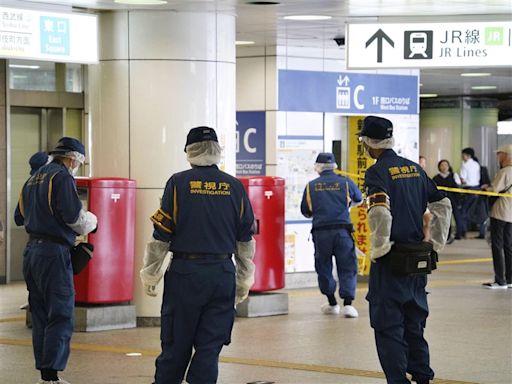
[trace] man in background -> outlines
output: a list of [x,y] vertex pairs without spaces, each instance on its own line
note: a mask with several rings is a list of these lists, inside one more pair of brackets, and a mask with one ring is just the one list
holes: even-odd
[[[354,242],[352,236],[353,228],[349,214],[349,210],[352,205],[359,205],[362,201],[362,195],[355,183],[346,177],[333,173],[337,166],[333,153],[320,153],[317,157],[314,167],[319,177],[309,182],[304,191],[301,206],[301,212],[306,217],[312,217],[312,233],[315,250],[315,268],[321,293],[327,297],[328,302],[322,305],[321,309],[324,314],[341,314],[345,317],[352,318],[358,317],[358,313],[352,302],[355,298],[357,271],[357,260]],[[343,309],[338,305],[335,297],[336,283],[332,273],[333,266],[332,261],[334,255],[336,262],[339,284],[339,294],[343,302]]]
[[[491,244],[494,272],[495,276],[493,282],[483,284],[484,288],[495,289],[501,289],[512,288],[512,198],[508,197],[498,197],[492,204],[490,216]],[[487,189],[491,191],[502,193],[511,193],[512,183],[512,144],[508,144],[500,147],[497,151],[498,161],[500,168],[491,184]]]
[[[480,164],[474,159],[475,155],[473,148],[467,147],[462,150],[462,158],[463,162],[461,166],[459,175],[461,179],[462,187],[466,189],[475,190],[480,190]],[[461,231],[460,236],[456,236],[456,239],[465,238],[467,233],[471,228],[471,221],[468,213],[471,207],[475,202],[477,198],[477,195],[471,194],[464,194],[460,210],[463,227]]]

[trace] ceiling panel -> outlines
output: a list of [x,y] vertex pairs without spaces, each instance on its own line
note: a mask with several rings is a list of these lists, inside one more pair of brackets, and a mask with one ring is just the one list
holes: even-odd
[[[324,48],[336,48],[333,37],[345,35],[345,22],[416,22],[495,21],[512,20],[512,0],[345,0],[282,0],[276,5],[254,5],[245,0],[169,0],[167,4],[158,6],[129,6],[118,4],[111,0],[48,0],[2,0],[2,6],[36,7],[56,10],[68,10],[72,7],[96,11],[104,10],[143,9],[234,13],[237,17],[237,40],[254,40],[257,46],[273,47],[282,44],[297,47]],[[436,93],[440,95],[497,95],[501,98],[506,98],[512,95],[512,66],[505,68],[487,68],[484,72],[491,72],[492,76],[484,78],[462,78],[459,73],[470,69],[429,69],[421,70],[422,93]],[[312,14],[333,16],[331,20],[307,22],[283,20],[284,15]],[[475,85],[496,85],[497,89],[493,91],[476,91],[470,88]],[[482,68],[476,68],[472,70],[481,72]]]

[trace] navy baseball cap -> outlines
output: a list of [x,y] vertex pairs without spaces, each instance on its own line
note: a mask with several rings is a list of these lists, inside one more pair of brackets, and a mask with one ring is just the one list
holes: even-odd
[[215,130],[212,128],[204,126],[199,126],[201,127],[196,127],[191,129],[187,136],[185,147],[185,152],[187,146],[194,143],[205,141],[213,141],[218,142],[217,136]]
[[316,160],[316,163],[332,164],[336,162],[335,159],[334,155],[331,153],[319,153]]
[[29,164],[31,168],[30,175],[32,175],[40,168],[45,165],[48,161],[48,154],[45,152],[37,152],[31,156],[29,160]]
[[382,140],[387,139],[392,137],[393,130],[393,126],[391,121],[387,119],[375,116],[367,116],[363,121],[363,129],[359,132],[359,136],[365,136],[374,139]]
[[70,152],[77,152],[85,156],[85,148],[83,144],[78,140],[74,138],[68,137],[62,137],[58,142],[56,146],[53,150],[49,152],[50,155],[55,154],[64,154]]

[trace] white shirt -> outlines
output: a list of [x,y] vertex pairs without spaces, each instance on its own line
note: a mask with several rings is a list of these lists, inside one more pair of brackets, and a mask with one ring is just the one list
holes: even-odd
[[480,165],[471,158],[461,164],[460,176],[464,181],[464,186],[469,187],[480,187]]

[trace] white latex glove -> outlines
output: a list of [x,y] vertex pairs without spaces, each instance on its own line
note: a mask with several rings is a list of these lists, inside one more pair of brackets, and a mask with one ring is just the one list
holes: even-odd
[[143,267],[140,271],[140,278],[146,295],[153,297],[157,295],[157,291],[156,287],[162,278],[163,274],[161,268],[165,258],[168,252],[169,244],[165,242],[160,241],[153,238],[153,239],[146,244],[145,253],[144,251]]
[[237,285],[236,292],[235,301],[235,305],[237,305],[244,301],[248,296],[250,290],[242,287],[238,287]]
[[152,297],[158,296],[157,295],[158,293],[156,289],[156,286],[154,285],[143,284],[144,289],[144,293],[149,296]]
[[248,297],[249,291],[254,282],[255,265],[252,261],[255,253],[255,240],[252,239],[248,242],[237,242],[236,245],[235,259],[236,263],[236,291],[235,304],[238,304]]
[[96,229],[97,225],[97,217],[91,212],[81,209],[78,218],[76,222],[71,224],[67,224],[72,230],[81,235],[85,235]]

